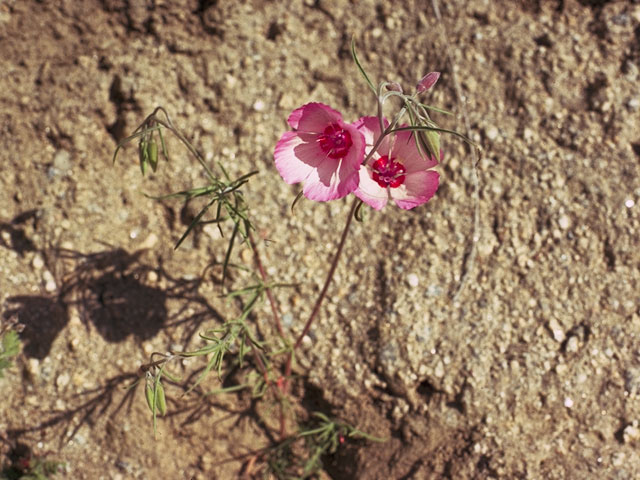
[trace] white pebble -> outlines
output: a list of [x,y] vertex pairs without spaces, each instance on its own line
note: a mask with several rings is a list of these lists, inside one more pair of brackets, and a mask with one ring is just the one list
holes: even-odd
[[32,265],[34,269],[39,270],[43,268],[44,266],[44,262],[43,258],[39,255],[35,255],[32,261]]
[[407,276],[407,284],[408,282],[409,286],[414,287],[418,286],[419,282],[419,278],[416,274],[412,273]]
[[485,134],[487,138],[491,141],[493,141],[497,139],[499,135],[499,131],[495,126],[491,126],[485,130]]
[[565,337],[564,331],[563,331],[561,326],[557,320],[558,319],[552,318],[549,322],[549,328],[551,331],[555,340],[558,342],[560,342],[564,341]]
[[44,289],[48,292],[53,292],[57,290],[57,285],[53,276],[50,271],[46,270],[45,269],[42,276],[45,283]]
[[146,356],[150,356],[153,353],[154,349],[153,345],[149,342],[144,342],[142,346],[143,348],[143,350]]
[[634,207],[635,203],[636,202],[632,199],[630,198],[625,200],[625,206],[628,208],[630,208]]
[[567,215],[563,215],[559,218],[558,223],[561,229],[566,230],[570,227],[571,223],[570,219]]
[[70,381],[70,374],[66,372],[65,372],[61,374],[56,378],[56,386],[60,389],[62,389],[68,385]]
[[578,338],[577,337],[572,335],[568,338],[566,346],[566,351],[570,353],[573,353],[577,351],[579,346]]
[[258,112],[261,112],[265,110],[265,103],[261,100],[257,100],[253,105],[253,109]]
[[572,408],[574,404],[573,400],[569,397],[565,397],[564,402],[564,406],[567,408]]
[[154,233],[150,233],[142,243],[140,244],[140,248],[145,249],[151,249],[157,244],[158,240],[158,236]]
[[625,443],[629,443],[633,441],[638,440],[639,437],[640,439],[640,431],[636,425],[631,424],[624,428],[623,433],[623,439]]
[[32,380],[36,379],[39,376],[40,372],[40,362],[38,359],[34,358],[29,358],[27,362],[27,366],[26,370],[29,376]]

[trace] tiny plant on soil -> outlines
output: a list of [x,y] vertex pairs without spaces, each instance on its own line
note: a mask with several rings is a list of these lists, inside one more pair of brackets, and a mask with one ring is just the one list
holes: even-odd
[[[279,478],[307,478],[322,467],[322,456],[335,452],[343,443],[355,438],[371,441],[383,441],[321,412],[307,412],[306,418],[293,418],[290,395],[296,369],[296,354],[318,315],[342,253],[352,220],[363,221],[365,205],[377,210],[397,207],[404,210],[416,208],[428,202],[438,190],[439,175],[435,168],[442,159],[440,137],[443,132],[468,140],[457,132],[437,127],[429,112],[449,113],[424,103],[421,98],[439,81],[439,72],[428,73],[418,82],[414,91],[408,95],[396,82],[383,82],[375,86],[361,65],[352,42],[351,50],[356,66],[376,98],[377,113],[348,124],[337,110],[320,103],[308,103],[294,110],[287,119],[291,130],[283,133],[274,150],[275,167],[285,182],[302,185],[302,190],[292,203],[292,210],[301,196],[320,202],[336,200],[353,194],[353,201],[322,288],[311,308],[307,321],[293,338],[285,332],[273,290],[292,286],[268,279],[254,234],[255,230],[243,192],[255,171],[232,178],[221,163],[210,165],[173,123],[163,107],[156,108],[132,134],[118,145],[113,160],[125,144],[137,140],[140,166],[143,175],[158,169],[160,157],[170,160],[164,135],[169,131],[186,147],[203,169],[207,184],[158,198],[182,198],[185,202],[201,196],[207,201],[175,245],[177,249],[199,223],[215,223],[228,242],[222,265],[223,284],[231,269],[240,268],[250,273],[254,282],[241,288],[224,290],[224,295],[242,306],[238,316],[201,333],[203,347],[185,352],[154,353],[142,370],[141,379],[155,430],[158,417],[168,413],[164,382],[182,382],[171,371],[173,361],[189,357],[199,357],[205,366],[186,391],[191,392],[213,371],[222,381],[234,369],[243,371],[242,382],[204,393],[208,395],[250,390],[252,397],[277,404],[277,442],[255,453],[245,463],[245,472],[251,474],[272,474]],[[252,321],[255,307],[266,300],[271,306],[273,338],[259,335]],[[239,244],[247,246],[253,254],[254,267],[232,263],[233,253]],[[389,119],[383,115],[383,108],[391,101],[398,103],[395,114]]]

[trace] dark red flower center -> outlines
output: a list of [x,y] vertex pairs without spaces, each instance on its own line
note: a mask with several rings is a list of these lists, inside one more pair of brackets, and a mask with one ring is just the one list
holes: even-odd
[[401,163],[392,158],[392,159],[385,155],[376,160],[372,165],[373,174],[373,178],[381,187],[385,188],[387,187],[396,188],[404,183],[406,169]]
[[323,133],[319,135],[318,140],[321,149],[326,153],[329,158],[336,159],[342,158],[347,155],[349,150],[352,145],[352,141],[350,133],[336,123],[327,126],[324,130]]

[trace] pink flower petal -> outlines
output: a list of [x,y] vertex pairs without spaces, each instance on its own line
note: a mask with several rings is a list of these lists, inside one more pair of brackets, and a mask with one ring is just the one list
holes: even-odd
[[[381,134],[381,129],[378,117],[370,116],[366,117],[362,117],[357,121],[354,124],[363,135],[366,143],[366,147],[365,154],[368,154]],[[372,158],[374,159],[388,154],[390,145],[389,142],[389,137],[385,137]],[[389,125],[388,121],[384,118],[385,128]]]
[[326,201],[341,198],[352,192],[358,187],[359,179],[358,171],[361,167],[361,163],[364,157],[365,141],[363,136],[354,125],[343,124],[342,126],[351,136],[352,144],[346,157],[336,160],[326,157],[312,171],[305,181],[303,192],[308,199],[319,201]]
[[303,193],[307,198],[317,201],[327,201],[341,198],[352,192],[357,188],[359,178],[357,170],[346,164],[344,160],[335,160],[327,158],[317,168],[313,169],[305,181]]
[[320,133],[329,125],[336,123],[342,123],[342,116],[339,112],[324,104],[313,102],[305,105],[293,111],[289,117],[288,122],[292,129],[299,130],[305,132]]
[[381,210],[387,203],[389,195],[386,188],[381,187],[372,177],[371,168],[363,166],[360,170],[359,175],[359,183],[358,188],[353,192],[357,197],[365,203],[377,210]]
[[274,153],[275,165],[278,171],[287,184],[293,184],[301,182],[305,180],[316,166],[319,161],[319,156],[322,155],[317,145],[313,143],[305,143],[300,135],[296,132],[285,132],[276,145]]
[[429,152],[424,152],[424,156],[421,154],[416,145],[415,132],[406,131],[402,131],[397,133],[394,145],[392,149],[392,157],[396,157],[402,162],[406,169],[407,173],[426,170],[435,167],[438,163],[435,157],[429,156]]
[[391,196],[397,206],[403,209],[411,209],[425,203],[431,199],[437,190],[439,183],[439,174],[435,171],[419,171],[407,175],[404,184],[400,187],[396,189],[391,189]]
[[[307,198],[318,201],[327,201],[343,197],[357,189],[359,178],[358,171],[364,158],[365,140],[361,132],[353,125],[344,124],[339,113],[323,104],[310,103],[294,111],[289,118],[289,123],[298,130],[283,134],[274,151],[274,157],[276,168],[286,182],[290,184],[304,182],[303,193]],[[332,131],[347,132],[349,141],[343,150],[327,150],[326,144],[325,129],[330,126],[334,127]],[[337,151],[345,157],[334,155]]]

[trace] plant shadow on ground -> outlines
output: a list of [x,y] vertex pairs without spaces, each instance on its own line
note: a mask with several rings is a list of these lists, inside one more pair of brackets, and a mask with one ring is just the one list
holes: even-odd
[[[71,307],[75,308],[87,329],[91,323],[104,339],[110,342],[121,342],[133,335],[139,342],[153,338],[163,329],[184,326],[181,340],[187,342],[207,320],[222,320],[221,316],[198,291],[202,280],[186,280],[173,278],[159,266],[154,268],[140,261],[144,251],[130,253],[122,249],[115,249],[89,254],[63,249],[45,252],[45,258],[52,258],[64,267],[71,266],[70,273],[61,273],[62,284],[56,293],[49,295],[26,295],[14,296],[7,299],[8,307],[3,315],[5,319],[15,318],[22,326],[21,338],[25,355],[32,358],[43,359],[49,354],[52,343],[69,321]],[[167,308],[167,301],[175,299],[181,302],[180,310],[170,315]],[[161,288],[146,284],[149,274],[154,274],[157,283],[163,283]]]
[[[26,251],[41,253],[49,270],[62,272],[57,276],[59,288],[51,294],[13,296],[7,299],[3,318],[19,326],[23,352],[26,357],[42,360],[50,354],[52,345],[75,311],[88,330],[92,325],[104,339],[114,343],[123,342],[132,336],[139,342],[153,338],[162,330],[171,334],[173,330],[180,333],[179,341],[186,345],[206,323],[223,321],[222,317],[200,293],[201,279],[189,280],[171,277],[161,265],[152,267],[142,261],[144,250],[130,253],[122,249],[109,249],[97,253],[87,254],[67,249],[38,250],[15,221],[0,224],[0,230],[9,232],[12,241],[10,246],[22,257]],[[86,390],[67,399],[74,406],[38,423],[7,430],[9,446],[13,449],[24,434],[59,427],[61,443],[74,437],[83,424],[93,424],[98,417],[107,414],[113,419],[124,407],[130,408],[139,383],[142,373],[134,371],[103,379],[99,387]],[[188,416],[194,417],[202,407],[192,401],[177,413],[193,410]],[[170,312],[167,303],[174,299],[178,305],[177,310]],[[150,276],[154,277],[155,286],[148,285]]]
[[[12,296],[8,298],[2,318],[20,324],[24,356],[41,360],[49,356],[53,343],[75,315],[89,332],[93,328],[109,343],[123,342],[132,337],[139,342],[151,339],[161,332],[179,332],[181,343],[186,344],[207,324],[224,322],[223,318],[199,291],[203,279],[186,280],[172,277],[163,267],[161,258],[153,267],[143,261],[145,250],[130,252],[115,247],[88,254],[68,249],[39,250],[25,232],[22,225],[31,220],[37,222],[37,212],[26,212],[9,223],[0,223],[0,230],[9,232],[10,244],[4,246],[13,249],[22,257],[28,252],[41,255],[47,268],[55,273],[58,289],[50,294]],[[60,446],[73,439],[84,425],[95,426],[101,417],[113,420],[124,412],[130,412],[140,385],[144,388],[144,371],[130,371],[101,380],[100,385],[69,396],[63,403],[71,406],[42,420],[6,430],[8,437],[1,440],[13,451],[18,451],[33,433],[51,431],[58,437]],[[258,405],[265,398],[255,398],[246,390],[227,396],[209,395],[199,386],[193,389],[192,395],[182,396],[198,380],[205,367],[192,370],[180,383],[164,379],[170,390],[167,399],[170,405],[166,419],[187,428],[209,415],[212,409],[225,413],[224,420],[233,418],[235,427],[248,420],[258,427],[270,445],[279,445],[280,438]],[[350,438],[337,452],[324,454],[321,462],[333,479],[352,478],[356,473],[356,454],[363,441]],[[322,391],[303,377],[299,377],[297,392],[293,392],[303,410],[303,426],[312,411],[340,415],[324,398]],[[231,365],[221,384],[225,388],[241,381],[244,371],[258,368],[250,362],[242,368]],[[268,451],[248,444],[240,447],[246,453],[221,461],[246,463]],[[210,275],[214,282],[221,282],[215,275]],[[294,455],[299,452],[295,448],[287,454]],[[275,397],[266,402],[277,404]],[[178,307],[169,308],[170,302]]]

